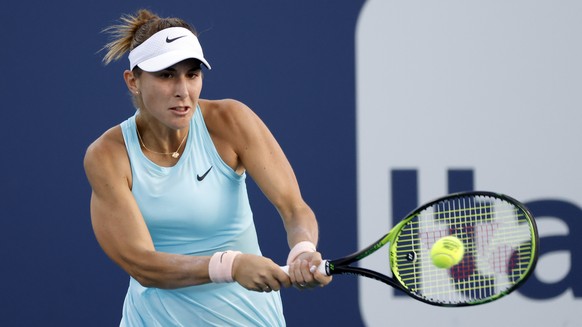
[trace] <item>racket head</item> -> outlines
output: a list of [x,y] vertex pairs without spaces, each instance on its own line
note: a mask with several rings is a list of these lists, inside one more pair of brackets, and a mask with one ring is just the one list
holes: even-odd
[[[537,229],[533,216],[523,204],[509,196],[490,192],[478,191],[452,194],[432,201],[414,210],[391,231],[389,256],[393,279],[404,292],[420,301],[439,306],[466,306],[482,304],[498,299],[512,292],[525,282],[536,267],[539,243]],[[433,244],[439,239],[446,236],[454,236],[463,242],[465,252],[461,262],[447,269],[438,268],[432,263],[430,252]]]

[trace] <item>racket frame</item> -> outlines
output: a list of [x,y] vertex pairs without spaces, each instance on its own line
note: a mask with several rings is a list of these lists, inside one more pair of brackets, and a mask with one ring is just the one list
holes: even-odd
[[[387,233],[375,242],[363,249],[341,258],[325,261],[325,274],[330,275],[351,274],[366,277],[380,281],[402,291],[415,299],[432,305],[446,307],[453,307],[472,306],[490,302],[509,294],[522,285],[529,277],[533,272],[537,263],[539,248],[539,238],[536,224],[533,216],[524,204],[513,198],[507,195],[488,191],[471,191],[454,193],[435,199],[413,210]],[[426,209],[438,203],[452,198],[465,197],[471,197],[474,196],[490,197],[506,201],[514,205],[526,214],[529,222],[532,233],[532,253],[529,264],[529,268],[525,275],[516,283],[509,288],[501,292],[495,296],[489,297],[481,301],[453,303],[444,303],[431,301],[412,292],[402,285],[398,279],[367,268],[349,265],[368,256],[387,245],[393,246],[395,237],[400,233],[401,229],[405,226],[421,212]],[[390,269],[394,277],[395,273],[392,267],[395,260],[393,256],[394,251],[390,251]]]

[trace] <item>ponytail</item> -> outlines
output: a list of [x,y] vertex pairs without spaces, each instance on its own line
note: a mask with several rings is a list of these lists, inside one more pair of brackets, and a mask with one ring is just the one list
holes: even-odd
[[107,51],[103,59],[104,64],[108,64],[121,58],[127,53],[142,43],[154,34],[166,28],[173,27],[183,27],[189,29],[197,36],[196,30],[183,20],[178,18],[161,18],[156,14],[146,9],[139,9],[135,15],[123,15],[120,19],[120,23],[104,29],[104,32],[109,34],[113,40],[105,45],[103,49]]

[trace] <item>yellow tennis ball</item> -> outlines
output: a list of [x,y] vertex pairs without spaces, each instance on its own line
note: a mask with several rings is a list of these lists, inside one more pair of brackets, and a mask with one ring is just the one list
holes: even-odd
[[462,241],[456,237],[452,236],[447,236],[442,238],[441,238],[435,242],[431,249],[431,258],[434,265],[439,268],[447,269],[457,264],[462,260],[464,253],[464,247]]

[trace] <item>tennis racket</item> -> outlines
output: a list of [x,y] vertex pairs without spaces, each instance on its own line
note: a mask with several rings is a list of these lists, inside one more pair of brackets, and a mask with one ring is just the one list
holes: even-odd
[[[510,293],[522,285],[534,270],[537,260],[539,242],[535,220],[525,206],[509,196],[490,192],[464,192],[445,196],[423,205],[413,211],[380,239],[366,248],[351,255],[333,260],[324,260],[317,270],[328,275],[353,274],[378,280],[402,291],[413,298],[432,305],[455,307],[483,304],[500,298]],[[436,241],[445,236],[456,236],[464,245],[464,255],[459,263],[447,269],[438,268],[432,263],[430,252],[433,245]],[[388,251],[391,277],[372,270],[351,265],[375,252],[389,243]]]

